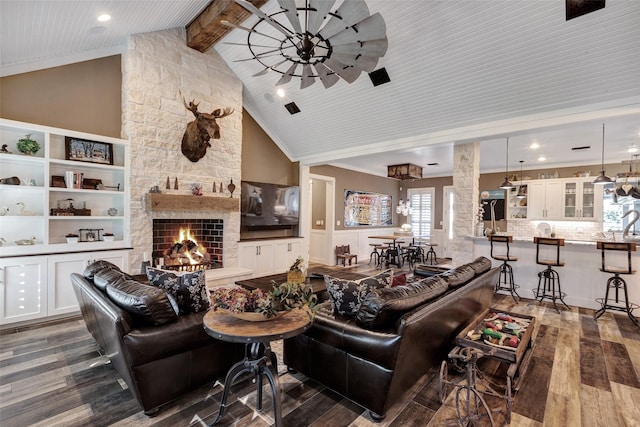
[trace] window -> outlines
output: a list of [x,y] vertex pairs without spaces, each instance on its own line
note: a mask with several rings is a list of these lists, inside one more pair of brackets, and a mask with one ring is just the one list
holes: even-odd
[[416,236],[423,236],[427,238],[430,238],[432,234],[433,224],[433,212],[434,188],[421,188],[419,189],[409,189],[407,194],[411,204],[412,210],[409,220],[413,234]]

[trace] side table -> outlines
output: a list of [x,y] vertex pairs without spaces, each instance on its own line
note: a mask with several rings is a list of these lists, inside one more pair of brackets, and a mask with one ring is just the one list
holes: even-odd
[[257,387],[257,409],[262,410],[262,376],[266,376],[272,392],[275,426],[282,426],[282,417],[280,403],[280,387],[277,372],[277,363],[276,354],[270,351],[270,342],[295,336],[307,330],[312,324],[307,311],[301,310],[293,310],[275,319],[259,322],[253,322],[239,319],[222,310],[216,311],[211,310],[202,318],[205,331],[214,338],[226,341],[245,344],[245,357],[230,368],[225,378],[223,394],[221,399],[219,412],[217,418],[209,425],[214,425],[222,419],[226,406],[226,402],[235,381],[240,375],[249,372],[255,375]]

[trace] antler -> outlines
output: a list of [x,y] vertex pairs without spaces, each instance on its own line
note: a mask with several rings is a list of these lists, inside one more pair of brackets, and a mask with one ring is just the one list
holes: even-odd
[[227,116],[233,113],[235,109],[231,109],[230,107],[226,107],[222,113],[220,109],[216,109],[212,114],[214,117],[218,118],[222,118]]
[[197,116],[199,103],[195,104],[195,99],[192,101],[187,105],[186,101],[183,96],[182,98],[185,108],[192,112],[193,114]]

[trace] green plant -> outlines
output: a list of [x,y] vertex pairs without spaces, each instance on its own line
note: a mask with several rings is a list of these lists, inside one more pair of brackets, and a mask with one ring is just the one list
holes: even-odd
[[31,139],[31,134],[27,134],[25,137],[18,140],[17,147],[20,152],[27,154],[35,154],[40,148],[40,144],[36,141]]

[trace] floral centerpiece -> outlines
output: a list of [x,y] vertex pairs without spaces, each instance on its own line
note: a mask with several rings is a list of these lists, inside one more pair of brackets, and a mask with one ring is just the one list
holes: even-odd
[[[273,289],[267,292],[261,289],[255,289],[251,290],[240,287],[229,288],[221,287],[213,291],[211,295],[211,300],[213,311],[223,309],[238,317],[248,320],[269,320],[294,309],[306,309],[312,319],[317,307],[317,297],[313,292],[310,286],[303,284],[285,282],[280,285],[272,281]],[[253,313],[256,316],[243,316],[243,314]]]

